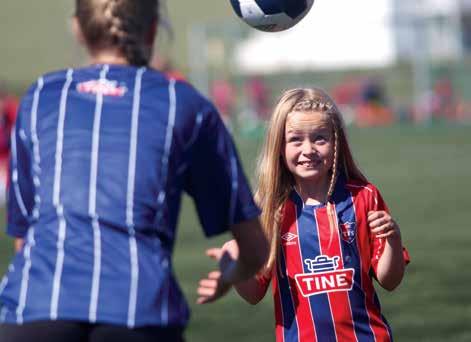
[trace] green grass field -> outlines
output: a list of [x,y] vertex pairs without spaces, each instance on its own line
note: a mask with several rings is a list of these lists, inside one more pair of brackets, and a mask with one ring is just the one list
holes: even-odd
[[[423,128],[400,126],[390,128],[365,130],[355,129],[350,130],[350,137],[357,160],[372,182],[379,187],[402,229],[403,239],[411,254],[412,262],[408,267],[406,276],[400,288],[391,293],[379,291],[385,315],[391,323],[397,341],[471,341],[471,295],[469,289],[471,274],[469,270],[471,255],[468,244],[471,240],[471,232],[469,223],[471,180],[471,127],[438,126]],[[254,307],[245,303],[233,293],[216,303],[206,306],[195,306],[197,280],[215,265],[203,255],[208,246],[218,245],[229,236],[205,241],[191,203],[186,199],[179,226],[179,233],[174,261],[177,275],[192,306],[193,314],[187,333],[187,341],[274,341],[272,302],[271,296],[267,296],[262,303]],[[252,140],[238,140],[238,145],[249,177],[253,177],[254,161],[260,142]],[[0,269],[4,271],[12,252],[9,240],[2,235],[0,239]]]

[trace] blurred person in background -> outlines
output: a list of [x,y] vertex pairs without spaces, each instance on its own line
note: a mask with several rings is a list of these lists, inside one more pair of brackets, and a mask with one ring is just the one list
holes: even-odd
[[253,276],[266,260],[268,246],[258,220],[259,210],[255,205],[232,140],[213,105],[188,84],[148,67],[159,20],[159,0],[76,0],[76,10],[73,19],[74,32],[89,54],[90,66],[57,71],[43,75],[30,88],[22,100],[12,138],[7,233],[23,241],[0,285],[0,341],[182,341],[184,329],[189,319],[189,309],[172,271],[172,256],[182,192],[186,191],[194,200],[205,235],[211,236],[230,230],[239,244],[240,255],[237,259],[216,250],[208,250],[207,255],[219,261],[219,270],[210,273],[201,283],[210,283],[217,289],[209,294],[202,286],[198,288],[198,303],[209,303],[226,294],[231,285]]
[[334,100],[342,113],[344,121],[348,125],[352,124],[355,120],[356,109],[361,99],[361,81],[354,77],[352,76],[346,78],[339,84],[332,88],[331,92]]
[[446,77],[442,77],[435,82],[432,91],[432,116],[435,121],[453,121],[457,119],[457,109],[459,101],[458,102],[457,97],[454,91],[452,83],[450,79]]
[[18,100],[16,96],[10,95],[2,81],[0,83],[0,206],[4,206],[6,199],[6,194],[8,167],[8,163],[10,152],[10,138],[11,130],[15,122],[18,108]]
[[249,106],[251,110],[255,115],[258,120],[265,121],[269,118],[269,107],[270,91],[263,77],[258,75],[254,75],[247,80],[245,86],[245,91]]
[[245,81],[243,90],[244,94],[241,99],[243,105],[241,106],[242,110],[237,116],[237,127],[240,127],[242,135],[248,138],[257,139],[263,136],[265,130],[264,129],[269,112],[270,91],[263,77],[258,75],[253,75],[248,77]]
[[361,93],[361,100],[356,111],[356,125],[360,127],[364,127],[387,126],[392,125],[395,121],[394,114],[387,102],[385,90],[381,81],[374,79],[369,79],[364,84]]
[[226,126],[230,129],[235,108],[236,100],[236,92],[235,88],[227,78],[222,77],[214,80],[212,82],[210,90],[210,94],[211,98],[215,105],[221,115],[222,119]]
[[[256,198],[262,209],[261,221],[271,244],[269,259],[263,270],[254,278],[237,283],[235,287],[240,296],[253,305],[258,303],[265,295],[271,282],[273,291],[276,326],[276,341],[359,341],[392,341],[391,327],[383,316],[373,284],[375,280],[386,290],[392,291],[401,283],[409,256],[403,246],[399,227],[392,217],[378,189],[366,179],[354,161],[340,113],[336,105],[324,91],[315,89],[292,89],[285,92],[278,103],[270,121],[258,169],[259,182]],[[221,253],[228,252],[236,258],[239,252],[236,241],[228,241],[221,249]]]

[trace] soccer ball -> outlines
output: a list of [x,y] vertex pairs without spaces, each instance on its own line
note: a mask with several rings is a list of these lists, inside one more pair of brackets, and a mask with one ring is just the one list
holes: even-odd
[[249,25],[259,30],[269,32],[276,32],[285,30],[291,28],[301,20],[310,10],[315,0],[230,0],[233,8],[237,15]]

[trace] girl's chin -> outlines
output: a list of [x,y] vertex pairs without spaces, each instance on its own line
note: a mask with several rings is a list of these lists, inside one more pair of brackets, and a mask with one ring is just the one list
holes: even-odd
[[328,179],[328,175],[329,174],[320,172],[317,170],[314,170],[310,171],[306,171],[297,173],[295,177],[298,181],[305,182],[315,182],[324,181],[322,180]]
[[306,168],[304,167],[296,169],[297,172],[296,172],[299,177],[322,177],[325,175],[327,175],[327,171],[325,171],[322,169],[318,167]]

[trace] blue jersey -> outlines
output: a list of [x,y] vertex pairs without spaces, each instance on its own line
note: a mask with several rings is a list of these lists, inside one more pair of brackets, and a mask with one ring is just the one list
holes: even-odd
[[44,75],[34,84],[22,100],[16,125],[12,135],[11,181],[8,205],[8,234],[26,239],[22,252],[17,253],[0,287],[1,321],[12,323],[60,319],[125,325],[132,327],[148,325],[169,326],[183,326],[188,322],[189,310],[172,272],[172,253],[182,192],[186,191],[193,199],[205,234],[209,236],[226,231],[230,225],[256,217],[260,213],[254,202],[232,141],[212,104],[187,83],[170,79],[152,69],[127,66],[96,65],[80,69],[71,69]]

